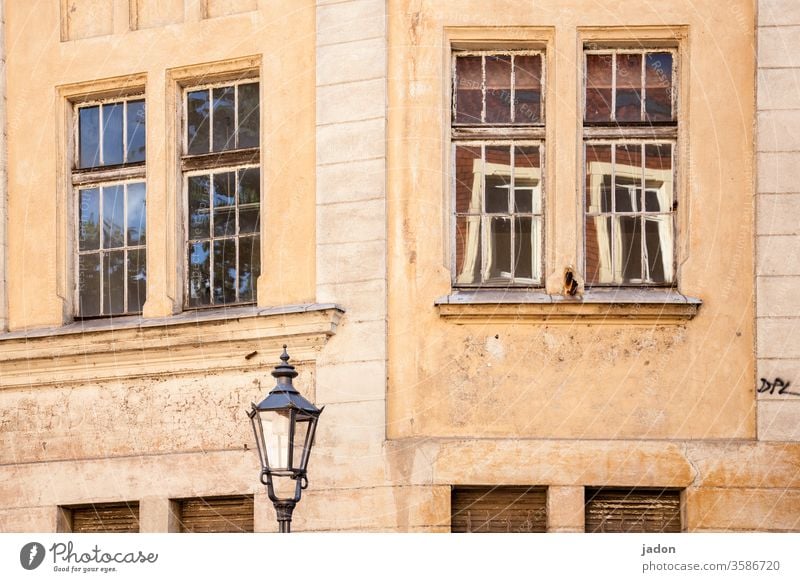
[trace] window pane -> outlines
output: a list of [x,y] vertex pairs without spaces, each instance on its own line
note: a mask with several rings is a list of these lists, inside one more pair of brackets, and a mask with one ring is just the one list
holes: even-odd
[[128,312],[133,313],[141,312],[146,299],[146,250],[128,250],[127,277]]
[[239,204],[260,203],[260,168],[247,168],[249,169],[239,170],[238,197]]
[[652,122],[669,121],[673,120],[672,101],[672,76],[673,58],[671,53],[647,53],[645,62],[646,70],[646,110],[647,120]]
[[243,234],[256,233],[259,231],[259,226],[260,210],[258,206],[254,207],[240,208],[239,213],[239,232]]
[[515,231],[514,235],[515,259],[514,277],[533,279],[533,265],[534,247],[538,246],[534,240],[535,232],[533,226],[533,219],[526,217],[515,217]]
[[100,253],[96,254],[82,255],[79,258],[79,280],[78,284],[79,304],[79,315],[82,317],[91,317],[100,315],[100,296],[101,286],[100,263]]
[[455,177],[456,213],[481,213],[480,193],[481,189],[480,181],[483,174],[481,146],[456,146],[455,151]]
[[120,164],[124,162],[123,149],[123,103],[104,105],[102,109],[103,117],[103,165],[111,165]]
[[586,212],[590,213],[611,212],[611,172],[612,146],[604,145],[586,145]]
[[489,241],[487,273],[489,279],[509,279],[511,276],[511,222],[510,218],[502,217],[495,217],[490,219],[489,226]]
[[146,244],[146,200],[145,183],[132,183],[127,186],[127,245],[142,245]]
[[538,54],[514,57],[515,91],[515,123],[534,123],[541,121],[541,58]]
[[201,176],[193,176],[188,178],[189,216],[189,237],[193,239],[208,238],[210,226],[210,179],[206,174]]
[[197,306],[210,305],[211,301],[210,292],[210,255],[208,242],[201,242],[188,245],[189,263],[189,306]]
[[485,64],[486,68],[486,123],[511,123],[511,55],[499,55],[497,56],[487,56]]
[[611,121],[612,91],[613,55],[587,54],[586,59],[586,91],[585,120],[591,122],[606,122]]
[[672,144],[647,144],[645,148],[645,198],[644,209],[648,212],[666,212],[671,211],[673,200]]
[[646,260],[651,283],[661,284],[672,282],[673,276],[673,224],[671,215],[659,215],[644,217],[645,226]]
[[213,88],[213,151],[221,151],[235,148],[235,125],[234,102],[234,87]]
[[236,233],[236,208],[227,208],[229,209],[217,210],[214,211],[214,237],[227,236],[234,236]]
[[94,167],[100,165],[99,142],[99,106],[79,108],[79,167],[82,168]]
[[616,121],[633,122],[641,121],[642,58],[642,54],[618,54],[617,58],[616,93]]
[[125,251],[114,251],[104,254],[103,259],[104,278],[103,285],[104,303],[103,314],[106,315],[124,313],[124,297],[126,281],[125,266]]
[[635,145],[616,145],[616,155],[614,168],[615,176],[615,212],[641,212],[642,174],[642,147],[639,143]]
[[100,228],[99,205],[99,188],[92,188],[79,191],[79,250],[83,251],[90,250],[96,250],[100,248]]
[[492,146],[485,148],[486,155],[485,166],[485,212],[490,213],[509,213],[509,199],[511,183],[511,152],[509,146]]
[[618,275],[624,283],[641,283],[643,279],[642,273],[641,220],[639,216],[622,216],[616,218],[615,234],[616,238],[615,245],[619,255],[618,267],[620,271]]
[[235,172],[225,172],[219,173],[213,175],[214,194],[214,208],[229,206],[235,206]]
[[482,107],[482,58],[477,56],[456,58],[456,123],[481,123]]
[[259,147],[259,83],[251,83],[238,86],[238,120],[239,124],[238,131],[238,148]]
[[242,237],[239,241],[239,301],[254,301],[256,298],[256,285],[258,276],[260,272],[260,237]]
[[535,146],[517,146],[514,152],[514,212],[541,214],[541,190],[540,186],[541,178],[539,148]]
[[124,206],[124,185],[115,185],[113,186],[107,186],[102,188],[103,196],[103,248],[110,248],[121,247],[125,245]]
[[598,217],[586,217],[586,243],[585,247],[586,259],[586,271],[587,283],[594,284],[603,284],[613,282],[612,248],[612,230],[610,217],[596,216]]
[[214,292],[213,290],[214,303],[231,303],[236,301],[236,277],[237,273],[236,264],[236,239],[214,240]]
[[189,154],[195,154],[208,153],[210,148],[209,127],[209,117],[210,113],[209,94],[209,90],[202,90],[189,92],[187,96],[187,141]]
[[455,244],[456,266],[456,284],[475,284],[480,282],[482,261],[481,248],[481,218],[478,214],[471,216],[458,216],[456,220],[456,239]]
[[137,162],[145,160],[146,144],[146,136],[145,125],[146,117],[144,100],[127,102],[127,162]]

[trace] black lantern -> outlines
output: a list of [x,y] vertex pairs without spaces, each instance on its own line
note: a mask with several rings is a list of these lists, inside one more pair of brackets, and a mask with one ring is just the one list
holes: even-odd
[[307,467],[319,416],[322,411],[307,400],[294,388],[292,381],[298,374],[294,366],[288,364],[289,356],[284,345],[284,351],[280,357],[282,361],[272,372],[278,383],[260,404],[253,404],[249,415],[254,431],[262,469],[260,477],[276,510],[280,532],[289,533],[293,509],[300,499],[302,490],[308,487]]

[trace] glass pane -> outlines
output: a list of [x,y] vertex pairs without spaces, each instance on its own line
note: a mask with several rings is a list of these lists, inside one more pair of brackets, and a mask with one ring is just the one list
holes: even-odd
[[235,148],[235,125],[234,102],[234,87],[213,88],[213,151],[221,151]]
[[489,227],[489,237],[488,262],[486,271],[489,279],[511,279],[511,218],[503,217],[490,218]]
[[192,243],[188,246],[189,262],[189,306],[196,306],[211,305],[210,286],[210,263],[209,242]]
[[585,120],[591,122],[606,122],[611,121],[612,93],[613,55],[587,54],[586,59],[586,91]]
[[642,54],[618,54],[617,58],[616,93],[616,121],[636,122],[642,120],[641,109],[642,65]]
[[79,108],[79,167],[84,168],[100,166],[99,143],[99,106]]
[[210,179],[206,174],[201,176],[193,176],[188,178],[189,216],[189,238],[193,239],[208,238],[210,230]]
[[615,212],[637,212],[641,210],[642,177],[642,145],[637,144],[633,145],[616,145],[614,172],[615,170]]
[[142,99],[137,101],[131,101],[127,103],[127,162],[137,162],[145,160],[146,144],[146,135],[145,124],[146,120],[145,103]]
[[270,468],[275,469],[288,469],[288,444],[290,421],[290,415],[284,411],[261,412],[260,417],[262,421],[262,431],[266,448],[266,453]]
[[101,285],[100,262],[100,253],[96,254],[82,255],[79,258],[79,280],[78,284],[79,304],[79,315],[82,317],[91,317],[100,315],[100,297]]
[[246,84],[239,85],[238,106],[239,125],[238,130],[238,148],[259,147],[259,83]]
[[586,160],[586,213],[611,212],[611,187],[612,167],[611,163],[612,155],[612,146],[606,145],[587,145],[585,150]]
[[537,55],[529,55],[527,56],[515,56],[514,61],[515,87],[515,123],[533,123],[541,121],[541,57]]
[[79,250],[83,251],[88,250],[96,250],[100,248],[100,228],[99,205],[99,188],[92,188],[79,191]]
[[103,315],[110,315],[124,313],[124,297],[126,281],[125,264],[125,251],[115,251],[104,254],[103,259],[104,278],[103,285],[104,304]]
[[260,168],[249,168],[239,171],[238,196],[239,204],[260,203]]
[[302,469],[303,458],[303,454],[305,447],[305,442],[310,425],[308,421],[297,420],[295,423],[295,431],[292,445],[292,467],[296,469]]
[[243,234],[252,233],[257,233],[259,230],[259,224],[260,210],[258,206],[254,207],[240,208],[239,213],[239,232]]
[[480,277],[482,261],[481,248],[481,217],[477,215],[471,216],[457,216],[456,221],[456,239],[455,244],[456,266],[456,283],[466,285],[480,283]]
[[146,299],[146,250],[128,250],[127,277],[128,312],[135,313],[141,312]]
[[231,303],[236,301],[236,277],[237,273],[236,266],[236,239],[226,239],[213,241],[214,249],[214,277],[213,290],[214,304]]
[[133,246],[146,244],[146,200],[145,183],[133,183],[127,185],[127,244]]
[[671,283],[673,278],[673,224],[671,215],[645,216],[645,237],[647,265],[651,282],[658,284]]
[[103,198],[103,248],[112,248],[124,246],[125,242],[124,207],[124,185],[107,186],[102,188]]
[[236,208],[227,208],[229,209],[217,210],[214,211],[214,237],[229,236],[234,236],[236,233]]
[[541,176],[539,149],[536,145],[515,147],[514,170],[514,212],[541,214],[541,190],[540,186]]
[[617,218],[615,233],[616,238],[615,245],[619,253],[619,276],[624,283],[639,283],[643,282],[642,269],[642,253],[641,242],[642,238],[641,227],[641,218],[637,216],[623,216]]
[[241,237],[239,240],[239,299],[244,302],[256,300],[257,279],[260,272],[260,239],[257,235],[256,237]]
[[215,208],[235,205],[235,172],[226,172],[224,173],[218,173],[213,175],[214,193],[214,206]]
[[672,144],[650,144],[645,146],[645,196],[644,209],[648,212],[670,212],[673,202]]
[[613,282],[612,249],[612,223],[610,217],[596,216],[598,217],[587,217],[585,226],[586,230],[586,243],[585,247],[586,259],[586,272],[587,282],[591,284],[604,284]]
[[113,104],[104,105],[102,109],[103,115],[103,165],[111,165],[120,164],[124,162],[123,147],[123,103]]
[[482,58],[478,56],[456,58],[456,123],[463,123],[472,124],[481,123],[482,107]]
[[189,92],[187,96],[187,132],[188,154],[195,154],[208,153],[210,148],[209,127],[210,106],[209,101],[209,90],[201,90],[197,91]]
[[509,198],[511,183],[511,152],[509,146],[491,146],[485,148],[486,155],[485,166],[485,213],[509,213]]
[[511,57],[508,55],[486,56],[486,123],[511,123]]
[[534,250],[539,246],[537,241],[533,240],[536,233],[533,227],[533,219],[526,217],[516,217],[514,226],[515,230],[514,236],[515,258],[515,263],[514,276],[518,278],[525,278],[529,279],[533,278],[533,262]]
[[672,77],[673,57],[671,53],[647,53],[645,62],[646,73],[646,100],[645,104],[647,120],[654,122],[673,120],[672,101]]
[[455,151],[455,179],[456,213],[481,213],[480,193],[481,189],[480,181],[483,174],[480,146],[456,146]]

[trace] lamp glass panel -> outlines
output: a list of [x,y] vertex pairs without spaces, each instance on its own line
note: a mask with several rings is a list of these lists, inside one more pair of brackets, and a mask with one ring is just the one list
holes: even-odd
[[310,418],[298,416],[295,425],[295,433],[293,443],[293,453],[292,460],[293,468],[298,470],[303,469],[303,455],[310,426]]
[[262,411],[260,414],[262,425],[267,457],[270,469],[287,469],[288,461],[289,441],[290,411]]

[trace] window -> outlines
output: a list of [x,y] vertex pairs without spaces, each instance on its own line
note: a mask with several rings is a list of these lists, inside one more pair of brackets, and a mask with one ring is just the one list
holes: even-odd
[[75,105],[75,156],[72,182],[75,193],[76,227],[77,316],[83,318],[140,313],[146,297],[146,206],[145,161],[146,154],[145,101],[141,95],[125,99],[79,103]]
[[63,507],[60,508],[64,517],[62,528],[68,532],[77,533],[139,533],[139,504],[135,502],[123,502],[119,503],[93,504]]
[[254,496],[226,496],[222,497],[194,498],[178,500],[173,505],[179,525],[180,531],[184,533],[238,533],[254,531]]
[[185,305],[194,308],[247,303],[256,301],[256,281],[260,271],[260,186],[259,83],[251,79],[231,83],[189,88],[184,91],[184,137],[182,163],[186,206],[186,271]]
[[541,51],[456,51],[453,55],[453,99],[451,133],[453,153],[454,201],[454,237],[453,282],[458,287],[493,286],[537,286],[542,284],[543,236],[543,183],[542,166],[544,131],[543,86],[544,64]]
[[451,494],[451,531],[459,533],[483,533],[546,532],[546,488],[540,487],[454,487]]
[[671,286],[676,282],[675,251],[675,153],[678,125],[675,83],[676,75],[676,53],[671,50],[592,50],[585,50],[585,105],[584,109],[585,169],[585,277],[587,285],[614,285]]
[[585,495],[586,500],[585,511],[585,531],[593,533],[624,533],[629,532],[652,533],[672,533],[681,532],[680,490],[638,489],[602,489],[587,489]]

